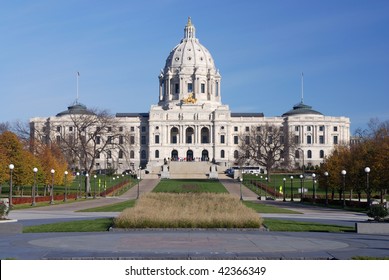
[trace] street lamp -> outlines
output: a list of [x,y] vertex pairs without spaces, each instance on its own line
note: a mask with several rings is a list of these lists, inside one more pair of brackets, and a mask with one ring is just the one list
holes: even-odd
[[34,177],[34,181],[32,189],[32,202],[31,206],[35,206],[36,205],[35,196],[36,180],[36,174],[38,171],[38,170],[35,166],[33,169]]
[[78,173],[77,171],[76,175],[78,178],[78,183],[79,183],[78,187],[76,191],[76,199],[75,197],[76,201],[79,197],[79,193],[81,188],[81,179],[79,171]]
[[243,178],[241,177],[239,178],[240,184],[240,200],[243,200],[242,191],[242,186]]
[[283,200],[285,203],[286,199],[286,186],[285,188],[286,182],[286,178],[283,178]]
[[260,184],[259,189],[259,198],[261,201],[262,197],[262,188],[261,181],[263,178],[262,174],[260,177],[260,181],[259,186]]
[[138,179],[137,190],[137,198],[136,199],[140,198],[139,197],[139,188],[140,176],[138,176],[137,179]]
[[12,178],[14,166],[15,165],[11,164],[9,165],[10,173],[10,182],[9,197],[9,208],[12,208],[13,204],[12,199],[12,186],[13,188],[12,182]]
[[316,195],[315,184],[316,182],[315,177],[316,179],[316,175],[314,172],[312,175],[313,189],[313,203],[315,203]]
[[325,196],[325,205],[328,206],[328,178],[329,174],[326,170],[326,172],[324,172],[324,176],[326,177],[326,181],[325,192],[326,193]]
[[65,171],[64,174],[64,181],[65,189],[64,200],[62,201],[66,202],[67,200],[67,179],[68,171]]
[[87,190],[88,184],[87,186],[89,178],[89,174],[87,173],[84,175],[86,176],[85,181],[85,199],[89,198],[88,197],[88,188]]
[[303,202],[304,194],[304,189],[303,187],[304,183],[303,185],[304,179],[304,175],[302,174],[298,177],[300,177],[300,200],[301,204]]
[[52,179],[51,194],[51,198],[50,203],[51,205],[54,204],[54,176],[55,170],[53,169],[52,168],[50,172],[51,172]]
[[96,188],[97,180],[97,176],[95,173],[94,178],[94,195],[93,197],[95,200],[96,196]]
[[293,194],[293,176],[290,176],[291,184],[291,201],[293,202],[294,201]]
[[259,191],[258,182],[258,173],[256,173],[255,176],[256,176],[255,180],[255,184],[257,188],[257,195]]
[[344,209],[346,205],[345,200],[345,182],[346,172],[347,174],[346,170],[342,170],[341,173],[341,174],[343,178],[342,192],[343,196],[343,207]]
[[369,175],[370,171],[371,171],[369,167],[366,167],[364,170],[366,174],[366,185],[367,201],[367,207],[371,206],[370,205],[370,194],[369,179]]

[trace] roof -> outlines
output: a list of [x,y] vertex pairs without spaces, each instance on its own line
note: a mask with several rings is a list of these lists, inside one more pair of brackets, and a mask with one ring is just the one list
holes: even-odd
[[262,113],[231,113],[231,117],[264,117],[264,114]]
[[319,115],[323,115],[323,114],[317,111],[312,109],[312,106],[307,105],[302,102],[299,103],[294,106],[293,105],[293,109],[283,114],[282,117],[284,117],[296,115],[310,114]]
[[149,113],[116,113],[116,117],[142,117],[147,118],[149,117]]
[[88,110],[86,106],[80,103],[76,102],[76,103],[68,107],[68,109],[57,114],[56,116],[58,117],[66,115],[73,115],[77,114],[82,115],[95,115],[94,111]]

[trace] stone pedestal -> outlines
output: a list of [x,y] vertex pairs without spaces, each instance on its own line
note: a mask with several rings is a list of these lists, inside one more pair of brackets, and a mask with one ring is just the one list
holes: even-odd
[[209,179],[218,179],[217,166],[218,165],[212,164],[210,168]]
[[161,179],[169,179],[170,177],[169,166],[165,164],[165,165],[162,166],[161,177],[160,175]]

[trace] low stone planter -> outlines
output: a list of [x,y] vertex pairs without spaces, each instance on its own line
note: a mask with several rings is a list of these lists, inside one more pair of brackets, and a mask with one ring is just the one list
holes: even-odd
[[356,223],[356,229],[357,233],[364,234],[380,234],[389,235],[389,222],[373,222],[365,221],[367,222],[362,222]]
[[18,233],[22,233],[23,229],[23,225],[16,220],[6,219],[2,220],[0,220],[0,234]]

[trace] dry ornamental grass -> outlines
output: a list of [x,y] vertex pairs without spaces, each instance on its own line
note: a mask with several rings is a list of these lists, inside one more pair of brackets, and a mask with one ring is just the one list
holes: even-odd
[[262,222],[262,220],[256,212],[242,204],[239,199],[228,194],[197,193],[183,193],[179,194],[165,193],[150,193],[141,197],[137,202],[135,207],[124,210],[114,221],[115,227],[120,228],[259,228]]

